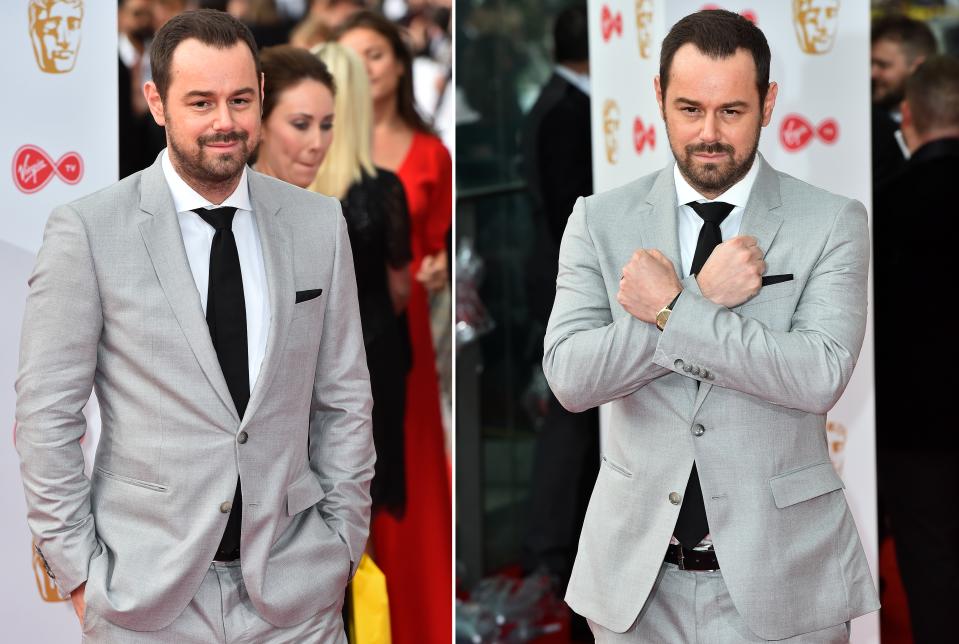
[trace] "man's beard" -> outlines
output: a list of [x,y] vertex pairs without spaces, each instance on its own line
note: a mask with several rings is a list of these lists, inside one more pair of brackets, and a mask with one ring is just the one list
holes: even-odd
[[[248,134],[245,130],[199,137],[196,142],[197,146],[195,152],[186,151],[177,144],[175,133],[171,131],[168,137],[170,153],[180,172],[202,185],[210,186],[225,183],[230,183],[240,175],[251,155],[251,151],[248,145]],[[227,143],[236,141],[240,142],[239,157],[236,152],[224,153],[212,152],[205,147],[211,143]],[[170,129],[170,120],[167,118],[167,128]]]
[[[756,131],[755,139],[748,154],[740,163],[736,161],[735,150],[733,146],[721,143],[690,145],[685,146],[683,156],[676,156],[676,162],[682,174],[693,188],[699,192],[721,194],[738,182],[748,173],[757,155],[761,126]],[[692,158],[695,153],[716,154],[726,152],[728,159],[715,163],[698,163]],[[669,135],[669,127],[667,122],[667,138]]]
[[872,85],[873,104],[879,108],[890,111],[897,110],[899,106],[904,98],[904,86],[890,91],[887,87],[885,93],[881,96],[875,99],[875,94],[876,86],[874,81]]

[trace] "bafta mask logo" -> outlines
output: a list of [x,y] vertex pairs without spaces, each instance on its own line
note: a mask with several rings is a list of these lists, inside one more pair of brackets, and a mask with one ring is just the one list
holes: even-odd
[[633,130],[634,146],[637,153],[642,154],[647,144],[651,150],[655,148],[655,130],[653,124],[645,125],[640,117],[634,118]]
[[619,109],[617,103],[611,99],[607,99],[603,106],[603,126],[605,150],[607,160],[609,164],[614,165],[617,163],[617,154],[618,148],[616,136],[620,124],[619,113]]
[[827,118],[814,127],[812,123],[800,115],[790,114],[784,118],[780,128],[779,138],[782,145],[787,151],[796,152],[807,146],[814,138],[818,138],[825,143],[831,145],[839,138],[839,125],[833,118]]
[[82,179],[84,166],[81,156],[75,152],[68,152],[55,161],[42,149],[34,145],[27,144],[19,148],[15,153],[12,167],[14,183],[20,191],[29,194],[39,191],[47,185],[55,175],[68,184],[75,185]]
[[840,0],[793,0],[793,7],[794,25],[800,48],[803,52],[814,55],[827,53],[832,49],[838,27]]
[[40,554],[40,552],[34,544],[33,549],[32,568],[40,597],[44,602],[56,602],[67,601],[61,597],[48,572],[47,566]]
[[615,35],[622,36],[623,29],[622,16],[621,12],[613,13],[608,5],[603,5],[601,11],[601,31],[604,42],[608,42]]
[[48,73],[66,73],[73,70],[80,45],[83,16],[83,0],[29,0],[28,12],[29,20],[29,31],[36,61],[42,71]]
[[829,454],[837,473],[841,476],[843,471],[846,442],[847,444],[848,431],[846,427],[838,422],[828,421],[826,425]]
[[650,58],[651,54],[653,30],[653,0],[635,0],[635,14],[639,52],[640,57],[644,59]]

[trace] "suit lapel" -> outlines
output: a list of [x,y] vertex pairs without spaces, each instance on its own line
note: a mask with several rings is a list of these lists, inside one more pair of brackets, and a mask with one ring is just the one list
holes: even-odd
[[141,174],[140,209],[151,216],[140,223],[140,231],[161,286],[177,320],[200,366],[211,385],[235,420],[239,418],[216,355],[198,293],[189,265],[175,208],[159,160]]
[[[648,249],[658,249],[671,260],[677,275],[682,275],[682,265],[680,253],[678,233],[678,209],[675,183],[672,163],[660,172],[646,197],[647,207],[640,215],[639,228],[642,235],[642,247]],[[696,383],[692,379],[682,378],[691,401],[696,398]]]
[[[760,249],[767,254],[784,220],[778,210],[781,203],[779,179],[776,173],[765,161],[761,155],[757,155],[756,162],[760,164],[756,179],[747,201],[739,234],[751,236],[756,238]],[[710,383],[702,382],[699,387],[693,409],[693,416],[695,416],[712,387]]]
[[248,171],[248,175],[253,211],[263,255],[271,314],[265,355],[244,418],[244,424],[253,416],[262,402],[279,367],[283,347],[285,346],[293,311],[295,292],[291,239],[290,232],[278,216],[279,208],[265,201],[265,196],[269,189],[265,179],[254,171]]

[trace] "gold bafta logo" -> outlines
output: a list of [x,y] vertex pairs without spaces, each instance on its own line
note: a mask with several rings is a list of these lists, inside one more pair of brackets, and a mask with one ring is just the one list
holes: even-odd
[[843,470],[848,431],[846,427],[840,423],[832,421],[827,421],[826,426],[828,447],[831,460],[837,473],[841,476]]
[[793,11],[794,25],[801,50],[808,54],[826,54],[832,49],[838,28],[840,0],[793,0]]
[[43,601],[48,602],[57,602],[66,601],[66,599],[61,597],[56,587],[47,572],[45,563],[41,557],[38,549],[34,544],[33,549],[32,567],[39,594]]
[[36,61],[41,71],[48,73],[66,73],[73,70],[80,45],[83,16],[83,0],[29,0],[28,12],[30,36]]
[[650,58],[651,53],[653,30],[653,0],[635,0],[635,11],[637,31],[637,37],[640,57],[644,59]]
[[611,99],[607,99],[603,106],[603,128],[606,158],[609,164],[613,165],[617,163],[617,147],[616,134],[620,124],[619,111],[617,103]]

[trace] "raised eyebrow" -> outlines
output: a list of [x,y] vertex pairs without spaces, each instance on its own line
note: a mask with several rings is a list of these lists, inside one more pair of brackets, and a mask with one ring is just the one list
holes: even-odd
[[[193,90],[184,95],[184,99],[189,100],[195,98],[210,98],[215,96],[214,91],[204,90]],[[242,88],[231,94],[231,97],[255,93],[255,89],[248,87]]]
[[729,103],[726,103],[720,106],[721,109],[744,108],[750,105],[745,101],[734,101]]

